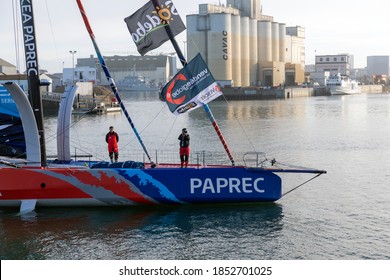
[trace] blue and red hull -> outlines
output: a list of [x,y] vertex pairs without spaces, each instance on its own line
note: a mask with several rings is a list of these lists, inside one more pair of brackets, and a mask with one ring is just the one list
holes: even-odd
[[282,183],[280,177],[269,170],[259,168],[229,167],[195,168],[178,168],[172,167],[136,169],[120,168],[106,168],[96,169],[72,167],[68,168],[0,168],[0,207],[19,207],[23,201],[36,200],[36,206],[76,206],[133,205],[174,204],[207,203],[245,202],[266,202],[278,200],[282,194]]

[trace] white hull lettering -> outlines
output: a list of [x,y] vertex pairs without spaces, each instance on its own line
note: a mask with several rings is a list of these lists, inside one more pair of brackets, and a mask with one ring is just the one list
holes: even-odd
[[229,194],[238,193],[264,193],[265,191],[261,186],[262,182],[264,182],[264,178],[258,178],[254,179],[249,177],[245,178],[217,178],[215,179],[207,178],[203,180],[199,178],[190,178],[190,190],[191,194],[200,193],[204,194],[209,193],[213,194],[226,193],[231,193]]

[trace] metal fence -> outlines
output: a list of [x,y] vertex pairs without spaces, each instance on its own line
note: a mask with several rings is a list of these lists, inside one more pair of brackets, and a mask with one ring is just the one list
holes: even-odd
[[[231,161],[225,152],[203,151],[191,151],[189,162],[191,164],[195,164],[200,166],[217,165],[231,165]],[[238,152],[233,154],[236,166],[259,167],[263,166],[268,161],[264,153],[256,152]],[[154,162],[158,164],[162,163],[171,164],[179,164],[180,160],[179,153],[171,150],[150,150],[150,156]],[[119,155],[119,160],[122,161],[132,160],[146,163],[148,162],[148,158],[142,150],[137,150],[121,149]],[[91,160],[98,161],[105,161],[109,160],[106,149],[97,149],[90,157]],[[85,151],[75,149],[72,157],[79,159],[87,156]]]

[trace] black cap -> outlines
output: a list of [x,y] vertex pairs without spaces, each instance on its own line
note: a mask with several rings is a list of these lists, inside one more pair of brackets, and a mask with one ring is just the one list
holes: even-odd
[[183,128],[182,131],[183,132],[187,133],[187,132],[186,128]]

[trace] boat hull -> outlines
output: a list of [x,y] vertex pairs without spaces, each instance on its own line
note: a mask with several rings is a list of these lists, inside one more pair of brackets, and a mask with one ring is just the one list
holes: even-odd
[[331,95],[346,95],[357,94],[361,92],[360,88],[341,87],[331,87],[330,90]]
[[280,177],[268,170],[257,168],[252,169],[235,167],[225,168],[158,168],[142,169],[104,168],[100,169],[56,168],[51,169],[29,168],[0,168],[0,175],[1,179],[0,186],[0,207],[19,207],[23,201],[35,200],[37,207],[44,206],[93,206],[128,205],[179,204],[202,203],[254,202],[276,201],[281,197],[282,185]]

